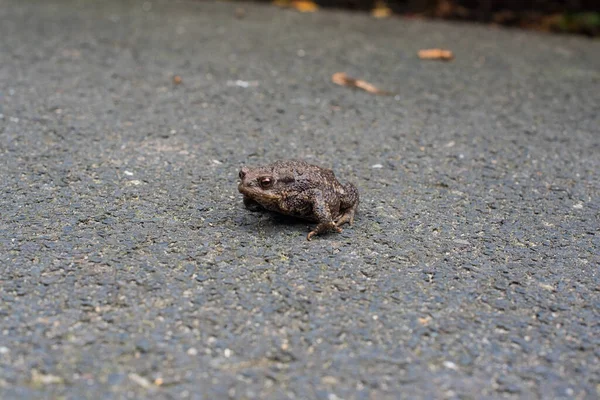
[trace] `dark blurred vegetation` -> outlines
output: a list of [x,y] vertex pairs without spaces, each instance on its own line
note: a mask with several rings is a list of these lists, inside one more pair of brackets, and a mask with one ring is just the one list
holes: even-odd
[[377,7],[388,7],[393,14],[418,17],[471,21],[547,31],[573,33],[591,36],[600,36],[600,0],[427,0],[312,0],[319,6],[325,8],[339,8],[366,11],[372,10]]
[[[600,35],[600,0],[455,0],[388,0],[387,3],[394,13],[416,13],[427,17],[474,21],[550,31],[579,33],[594,36]],[[322,0],[325,7],[328,2],[342,2],[345,0]],[[347,0],[358,2],[372,2],[364,0]]]

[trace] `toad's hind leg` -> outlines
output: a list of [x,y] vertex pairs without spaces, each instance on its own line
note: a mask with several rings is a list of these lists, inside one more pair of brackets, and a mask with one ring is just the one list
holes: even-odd
[[358,207],[358,203],[357,203],[345,210],[340,210],[341,214],[335,222],[338,227],[344,225],[342,224],[349,223],[351,226],[354,222],[354,218],[356,211]]
[[341,232],[342,230],[335,223],[328,204],[322,191],[318,189],[313,189],[304,193],[302,197],[306,201],[310,201],[312,204],[312,212],[318,223],[316,227],[307,235],[307,240],[311,240],[312,237],[321,233],[332,231]]
[[326,221],[328,222],[321,222],[316,226],[314,230],[310,231],[307,236],[307,240],[311,240],[313,236],[326,232],[333,230],[341,234],[342,230],[342,229],[337,226],[335,222],[331,221]]
[[359,196],[358,191],[355,186],[350,183],[344,186],[344,194],[341,198],[340,210],[340,214],[335,222],[338,227],[346,223],[352,225],[354,221],[354,217],[358,208],[359,202]]

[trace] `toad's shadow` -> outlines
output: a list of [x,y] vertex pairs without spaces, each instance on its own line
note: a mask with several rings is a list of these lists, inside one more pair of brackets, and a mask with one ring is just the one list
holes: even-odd
[[309,226],[312,224],[316,225],[317,222],[304,219],[297,217],[279,214],[272,212],[263,212],[268,215],[273,222],[277,225],[286,225],[295,226],[302,225]]
[[239,226],[243,229],[249,232],[256,232],[256,230],[260,229],[272,231],[283,231],[288,228],[293,228],[298,231],[307,234],[317,223],[312,221],[292,216],[280,214],[278,213],[265,210],[255,211],[246,210],[248,213],[242,219],[237,221]]

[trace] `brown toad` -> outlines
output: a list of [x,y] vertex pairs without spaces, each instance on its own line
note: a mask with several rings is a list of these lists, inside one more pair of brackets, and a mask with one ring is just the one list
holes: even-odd
[[243,167],[239,173],[240,182],[237,189],[243,194],[244,205],[252,211],[267,210],[318,222],[316,228],[307,234],[308,241],[315,235],[332,230],[342,232],[340,226],[346,223],[352,225],[359,202],[359,194],[355,186],[350,183],[343,185],[337,180],[332,170],[309,164],[300,160],[285,160],[272,163],[268,165],[255,167]]

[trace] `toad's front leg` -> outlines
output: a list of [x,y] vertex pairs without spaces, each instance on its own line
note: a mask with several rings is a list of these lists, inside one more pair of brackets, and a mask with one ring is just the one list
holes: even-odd
[[244,195],[243,200],[244,206],[249,210],[254,212],[259,211],[263,211],[264,207],[259,204],[259,203],[249,197],[245,196]]

